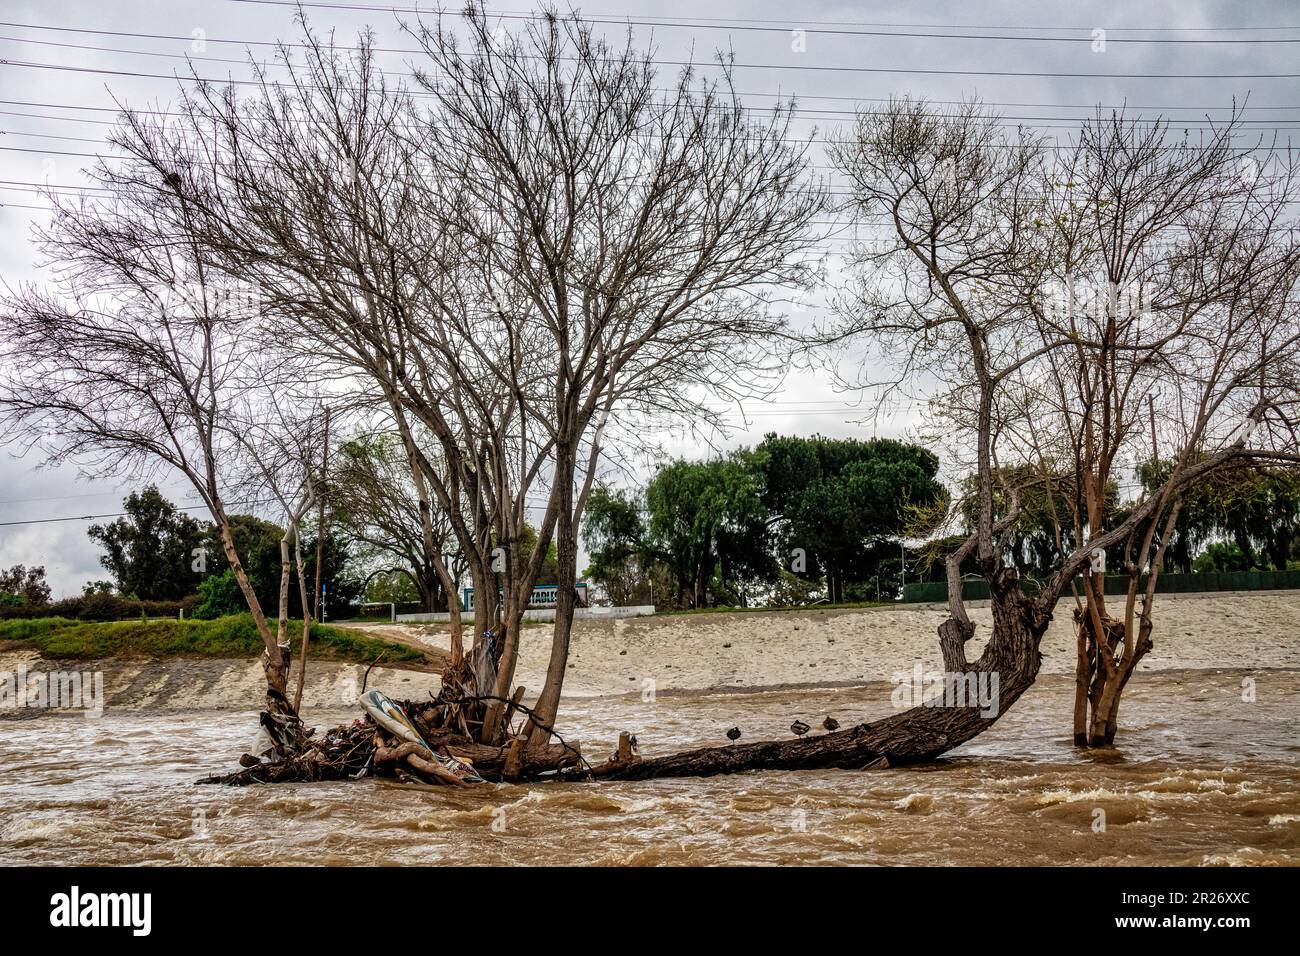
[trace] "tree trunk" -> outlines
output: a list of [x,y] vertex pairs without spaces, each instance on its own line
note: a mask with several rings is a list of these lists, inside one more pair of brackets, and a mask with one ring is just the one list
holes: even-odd
[[263,666],[267,682],[267,709],[271,714],[293,714],[287,694],[290,660],[289,645],[278,643],[271,631],[256,593],[252,587],[234,544],[228,520],[222,506],[218,503],[213,509],[218,526],[225,555],[252,615],[258,631],[264,642]]
[[[288,642],[287,631],[289,595],[291,564],[289,542],[292,531],[287,531],[280,540],[281,569],[277,631],[277,643],[282,645]],[[307,610],[305,606],[302,614],[307,615]]]
[[951,617],[938,630],[948,672],[998,675],[998,696],[995,712],[986,716],[978,706],[932,706],[927,703],[876,721],[839,731],[787,741],[769,741],[701,749],[663,757],[622,762],[617,760],[591,769],[598,778],[632,780],[662,777],[707,776],[752,770],[863,769],[911,764],[931,760],[980,734],[990,726],[1034,683],[1042,660],[1038,647],[1052,615],[1025,596],[1016,581],[1003,581],[993,589],[994,634],[980,659],[973,666],[965,663],[964,644],[973,635],[974,627]]
[[418,573],[412,578],[417,589],[422,610],[428,612],[437,612],[441,609],[437,605],[437,596],[439,592],[435,585],[435,577],[432,571],[426,567],[421,567],[418,563],[413,565],[419,569]]
[[302,630],[293,703],[294,713],[299,713],[301,706],[301,700],[305,683],[311,623],[312,619],[307,612],[309,601],[306,577],[303,566],[300,535],[295,534],[295,556],[302,611]]
[[1077,667],[1074,721],[1074,742],[1076,746],[1104,747],[1113,745],[1117,731],[1117,716],[1123,691],[1139,663],[1152,646],[1149,627],[1141,624],[1132,655],[1121,653],[1116,657],[1124,642],[1124,624],[1100,613],[1102,633],[1098,638],[1096,618],[1085,609],[1076,609],[1075,616],[1081,657]]
[[505,725],[506,702],[502,699],[507,696],[514,676],[522,627],[522,613],[516,613],[512,605],[507,614],[504,623],[505,634],[497,637],[504,643],[498,663],[496,683],[493,692],[497,700],[488,702],[480,735],[480,743],[488,745],[496,744]]
[[1258,566],[1258,560],[1248,534],[1239,529],[1234,532],[1234,539],[1239,549],[1245,557],[1246,563],[1246,570],[1248,571]]
[[576,598],[576,583],[577,531],[573,514],[574,463],[566,445],[557,443],[555,480],[560,493],[555,535],[557,551],[556,600],[552,646],[545,683],[533,711],[528,747],[530,751],[546,747],[550,738],[550,728],[554,726],[566,670]]
[[1090,722],[1088,744],[1092,747],[1112,746],[1117,732],[1117,716],[1122,694],[1137,665],[1151,646],[1150,638],[1144,638],[1131,658],[1126,658],[1117,663],[1113,671],[1105,676],[1101,683],[1100,693],[1097,697]]
[[1075,746],[1087,746],[1087,739],[1089,696],[1093,673],[1093,659],[1091,646],[1090,631],[1083,627],[1082,608],[1076,607],[1075,614],[1077,649],[1075,693],[1073,716],[1073,738]]
[[[506,699],[509,695],[517,665],[524,615],[529,603],[536,577],[532,570],[537,551],[525,563],[517,534],[512,536],[508,543],[509,566],[499,629],[497,635],[495,700],[488,702],[480,735],[480,743],[498,745],[508,720]],[[544,557],[547,545],[540,536],[535,546]]]

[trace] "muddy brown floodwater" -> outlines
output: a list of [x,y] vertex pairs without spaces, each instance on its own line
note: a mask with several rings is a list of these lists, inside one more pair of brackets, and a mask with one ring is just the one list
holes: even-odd
[[[458,791],[374,781],[234,789],[193,784],[202,775],[230,770],[255,729],[255,713],[107,711],[101,719],[61,716],[0,720],[0,863],[151,864],[1120,864],[1300,864],[1300,670],[1196,671],[1142,673],[1125,698],[1119,749],[1105,754],[1080,753],[1068,740],[1072,682],[1059,675],[1045,677],[989,732],[930,766],[869,772],[751,773],[729,777],[624,783],[493,785]],[[789,688],[743,693],[664,694],[650,704],[634,696],[567,700],[560,727],[593,758],[606,756],[621,729],[637,732],[645,754],[725,741],[724,730],[738,723],[746,740],[785,736],[797,716],[818,727],[827,713],[845,724],[891,712],[889,684],[848,688]],[[354,711],[332,710],[308,714],[319,728],[354,718]],[[1255,702],[1243,702],[1243,678],[1255,681]]]

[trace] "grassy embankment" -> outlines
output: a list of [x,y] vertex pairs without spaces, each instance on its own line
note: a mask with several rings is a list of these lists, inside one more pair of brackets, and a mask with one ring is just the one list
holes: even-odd
[[[36,648],[44,657],[64,659],[92,659],[118,657],[185,657],[246,658],[258,656],[264,648],[250,614],[241,614],[209,621],[160,619],[112,622],[86,622],[62,618],[15,619],[0,621],[0,649]],[[401,664],[418,665],[433,663],[432,659],[418,648],[380,639],[355,631],[319,624],[311,626],[310,659],[370,663],[382,654],[385,665]],[[301,621],[290,621],[289,630],[296,653],[301,634]]]

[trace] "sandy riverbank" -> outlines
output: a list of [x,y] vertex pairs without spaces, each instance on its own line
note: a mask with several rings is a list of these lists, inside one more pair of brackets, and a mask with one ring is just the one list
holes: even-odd
[[[576,622],[564,692],[570,697],[597,696],[638,691],[646,679],[655,681],[656,690],[759,687],[792,684],[886,681],[897,671],[910,671],[919,659],[926,669],[941,667],[936,630],[947,614],[942,605],[924,604],[853,610],[754,612],[672,615],[609,621]],[[1141,670],[1300,667],[1300,591],[1161,595],[1153,650],[1140,666]],[[1069,606],[1063,602],[1042,644],[1044,674],[1073,674],[1075,642]],[[516,682],[533,689],[541,687],[549,655],[550,627],[540,625],[526,628]],[[967,655],[977,657],[989,632],[992,617],[986,602],[979,602],[970,611],[978,629]],[[447,648],[447,637],[442,626],[404,626],[434,647]],[[375,632],[392,633],[393,625],[373,625]]]
[[[894,672],[910,671],[919,660],[926,669],[939,667],[936,630],[945,613],[940,605],[901,605],[874,609],[672,615],[613,621],[582,621],[575,626],[565,693],[571,698],[640,693],[652,680],[656,692],[751,689],[791,685],[834,685],[889,681]],[[1300,591],[1162,596],[1154,649],[1142,666],[1142,670],[1300,668]],[[106,705],[117,709],[248,710],[258,706],[262,677],[258,660],[113,660],[55,663],[28,652],[0,653],[0,670],[65,668],[104,673]],[[353,705],[366,669],[361,665],[322,662],[311,665],[303,702],[310,709]],[[535,693],[541,688],[549,654],[550,627],[540,624],[526,629],[517,682]],[[1068,611],[1064,608],[1043,640],[1044,674],[1072,674],[1075,643]],[[401,697],[421,697],[438,687],[437,675],[377,666],[368,682]],[[446,650],[448,642],[444,628],[426,625],[359,625],[367,631]],[[978,626],[971,656],[977,655],[991,623],[987,604],[972,611]]]
[[[264,681],[260,660],[151,658],[61,661],[45,659],[32,652],[0,652],[0,670],[16,674],[24,666],[30,678],[39,672],[73,671],[85,674],[103,674],[104,710],[154,711],[215,710],[253,711],[259,708]],[[307,684],[303,694],[303,709],[355,707],[367,666],[325,661],[309,664]],[[423,697],[440,686],[437,673],[380,667],[371,670],[368,687],[381,687],[402,698]],[[30,709],[20,711],[0,709],[0,719],[39,716],[42,711]]]

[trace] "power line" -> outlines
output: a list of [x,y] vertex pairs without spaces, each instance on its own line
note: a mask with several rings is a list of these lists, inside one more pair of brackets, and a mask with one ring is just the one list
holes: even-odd
[[[883,27],[913,28],[932,27],[939,29],[989,29],[1064,30],[1086,31],[1094,28],[1096,24],[1084,26],[1032,26],[947,23],[916,23],[837,21],[801,21],[747,18],[716,18],[683,16],[661,17],[652,15],[591,13],[581,15],[583,19],[607,18],[619,23],[626,22],[626,17],[634,17],[655,24],[662,20],[690,21],[702,24],[723,22],[734,23],[778,24],[796,28],[808,24],[820,26]],[[397,12],[426,13],[436,12],[425,8],[353,2],[331,3],[291,0],[227,0],[237,3],[322,9],[355,12]],[[1300,29],[1294,25],[1274,26],[1214,27],[1134,27],[1116,28],[1129,32],[1224,32],[1289,30]],[[503,11],[489,14],[492,19],[506,17],[538,19],[538,13],[525,11]]]
[[[997,116],[997,122],[1003,126],[1020,126],[1028,124],[1036,129],[1077,130],[1092,117],[1048,116]],[[1286,131],[1295,130],[1294,122],[1300,122],[1300,116],[1278,116],[1265,118],[1238,118],[1235,124],[1256,127],[1256,129],[1243,129],[1242,133],[1262,133],[1271,129]],[[91,120],[77,116],[62,116],[50,113],[24,113],[7,109],[0,109],[0,115],[39,120],[70,122],[95,126],[121,126],[121,120]],[[1149,125],[1161,122],[1171,128],[1195,129],[1221,127],[1226,121],[1209,118],[1194,120],[1161,116],[1146,120],[1142,118],[1132,121],[1140,125]],[[7,130],[11,134],[52,139],[66,139],[89,143],[104,143],[104,137],[67,137],[46,133],[31,133],[25,130]],[[816,109],[812,111],[796,108],[792,112],[832,113],[847,117],[856,117],[881,112],[850,109]],[[162,109],[133,109],[132,113],[144,116],[186,117],[187,113]],[[43,107],[51,109],[94,109],[121,114],[122,110],[106,107],[84,107],[80,105],[59,103],[44,103]],[[1300,107],[1274,107],[1274,109],[1300,109]],[[401,129],[414,129],[408,124]]]
[[[0,522],[0,527],[10,527],[14,526],[95,520],[130,516],[131,512],[124,511],[115,513],[19,520]],[[242,507],[273,503],[276,499],[265,499],[248,501],[225,502],[226,507]],[[205,510],[207,505],[177,505],[176,510],[182,511]]]
[[[0,146],[0,151],[18,152],[126,162],[135,157],[129,155],[115,156],[106,154],[77,151],[43,149],[32,147],[12,147]],[[856,140],[813,139],[805,140],[783,138],[775,141],[787,145],[802,147],[814,147],[820,145],[856,145]],[[1041,145],[1042,150],[1056,152],[1069,152],[1077,150],[1076,145],[1056,143]],[[1243,155],[1255,152],[1261,148],[1256,146],[1225,146],[1226,151]],[[1174,143],[1151,148],[1161,151],[1175,151],[1191,147]],[[981,148],[994,149],[1017,149],[1022,148],[1014,143],[989,144]],[[825,194],[829,196],[852,196],[856,193],[828,190]],[[192,165],[211,169],[214,164],[191,161]],[[1279,131],[1293,130],[1297,127],[1277,127]],[[106,147],[117,148],[113,144],[105,142]],[[823,166],[819,167],[809,164],[810,168],[832,168]],[[1270,147],[1263,147],[1266,153]]]
[[36,187],[27,191],[49,190],[70,192],[74,194],[88,191],[105,192],[111,193],[115,191],[107,187],[93,186],[80,186],[57,184],[40,183],[18,180],[0,180],[0,186],[31,187]]
[[[784,25],[767,25],[763,22],[738,18],[714,18],[707,21],[701,18],[679,17],[665,19],[596,14],[582,16],[584,22],[597,25],[633,25],[672,28],[782,33],[797,31],[807,35],[851,36],[869,37],[1043,42],[1092,44],[1097,26],[1059,29],[1082,34],[1078,36],[1017,35],[978,33],[949,33],[908,29],[927,25],[897,24],[898,29],[848,29],[832,25],[804,24],[793,21]],[[1145,32],[1158,28],[1107,28],[1105,32],[1106,43],[1135,44],[1285,44],[1300,43],[1300,37],[1191,38],[1175,38],[1112,36],[1112,33]],[[196,40],[194,36],[178,36],[0,21],[0,26],[49,31],[159,39]],[[489,14],[490,20],[537,21],[541,18],[536,14],[500,12]],[[421,53],[421,48],[376,48],[379,52]],[[969,29],[1051,29],[1030,27],[972,27]],[[203,41],[220,43],[242,43],[248,42],[205,37]],[[376,8],[396,12],[431,12],[409,8],[405,11],[394,8]],[[306,3],[301,6],[346,9],[337,6]],[[1258,29],[1290,30],[1300,29],[1296,26]],[[275,45],[274,41],[250,41],[260,45]],[[935,25],[935,30],[961,28]],[[259,0],[233,0],[233,2],[259,2]]]
[[[855,36],[861,37],[1050,42],[1092,45],[1095,39],[1091,32],[1097,27],[1085,28],[1083,36],[1061,36],[926,32],[903,30],[873,30],[818,26],[804,27],[797,24],[774,26],[752,24],[741,21],[714,23],[688,22],[685,17],[674,20],[649,20],[633,18],[603,18],[599,16],[583,16],[585,22],[602,25],[632,25],[692,29],[706,29],[748,32],[767,32],[789,34],[794,31],[810,35]],[[1300,38],[1291,37],[1209,38],[1177,38],[1111,37],[1108,29],[1106,43],[1203,44],[1286,44],[1300,42]],[[537,21],[538,17],[519,14],[490,13],[490,19]],[[232,2],[262,2],[262,0],[232,0]]]
[[[978,70],[942,69],[910,67],[882,67],[799,64],[756,63],[729,61],[724,65],[730,69],[790,70],[822,73],[889,74],[1026,78],[1123,79],[1300,79],[1300,73],[1156,73]],[[71,72],[242,85],[261,85],[259,80],[215,79],[206,77],[144,73],[145,72],[86,67],[78,67],[21,60],[0,59],[0,65]],[[724,64],[679,60],[652,60],[653,65],[686,68],[722,68]],[[385,75],[411,76],[415,74],[392,73]],[[567,61],[576,61],[574,57],[561,57]]]
[[[1232,106],[1126,104],[1110,105],[1100,103],[1082,104],[1032,103],[982,100],[983,105],[993,107],[1086,110],[1150,110],[1154,111],[1193,110],[1200,112],[1233,110]],[[737,91],[737,97],[772,97],[801,100],[821,100],[888,104],[898,98],[819,95],[789,94]],[[99,112],[122,113],[123,107],[90,106],[75,104],[0,99],[0,104]],[[1260,110],[1300,110],[1300,105],[1275,104],[1253,107]],[[185,114],[174,111],[148,110],[132,110],[143,115],[177,116]],[[967,100],[926,100],[930,105],[966,106]],[[76,120],[82,122],[104,122],[108,121]],[[1052,117],[1062,119],[1071,117]]]
[[[98,497],[115,496],[121,494],[120,490],[104,492],[87,493],[71,495],[51,496],[17,499],[8,499],[0,500],[0,506],[47,501],[58,501]],[[165,490],[174,491],[188,486],[179,484],[178,485],[166,486]]]
[[[1035,128],[1056,129],[1076,129],[1091,117],[1051,116],[999,115],[993,118],[1001,125],[1016,126],[1027,124]],[[0,110],[0,115],[116,127],[121,124],[116,120],[100,120],[68,116]],[[1174,126],[1195,128],[1220,126],[1224,121],[1211,118],[1181,119],[1169,117],[1148,120],[1140,119],[1134,122],[1152,123],[1162,121]],[[826,109],[808,109],[796,107],[790,111],[794,114],[808,113],[855,118],[862,115],[884,115],[884,110]],[[1294,128],[1277,125],[1296,122],[1300,117],[1238,118],[1237,124],[1283,129]],[[124,111],[118,108],[81,106],[76,104],[32,103],[30,105],[61,109],[96,110],[120,114]],[[178,111],[154,110],[130,110],[137,115],[179,117],[188,115]],[[79,137],[51,137],[49,138],[79,139],[98,142],[103,139]],[[29,105],[25,102],[0,100],[0,104]],[[1276,106],[1268,109],[1300,109],[1296,107]],[[32,133],[26,135],[49,135]]]

